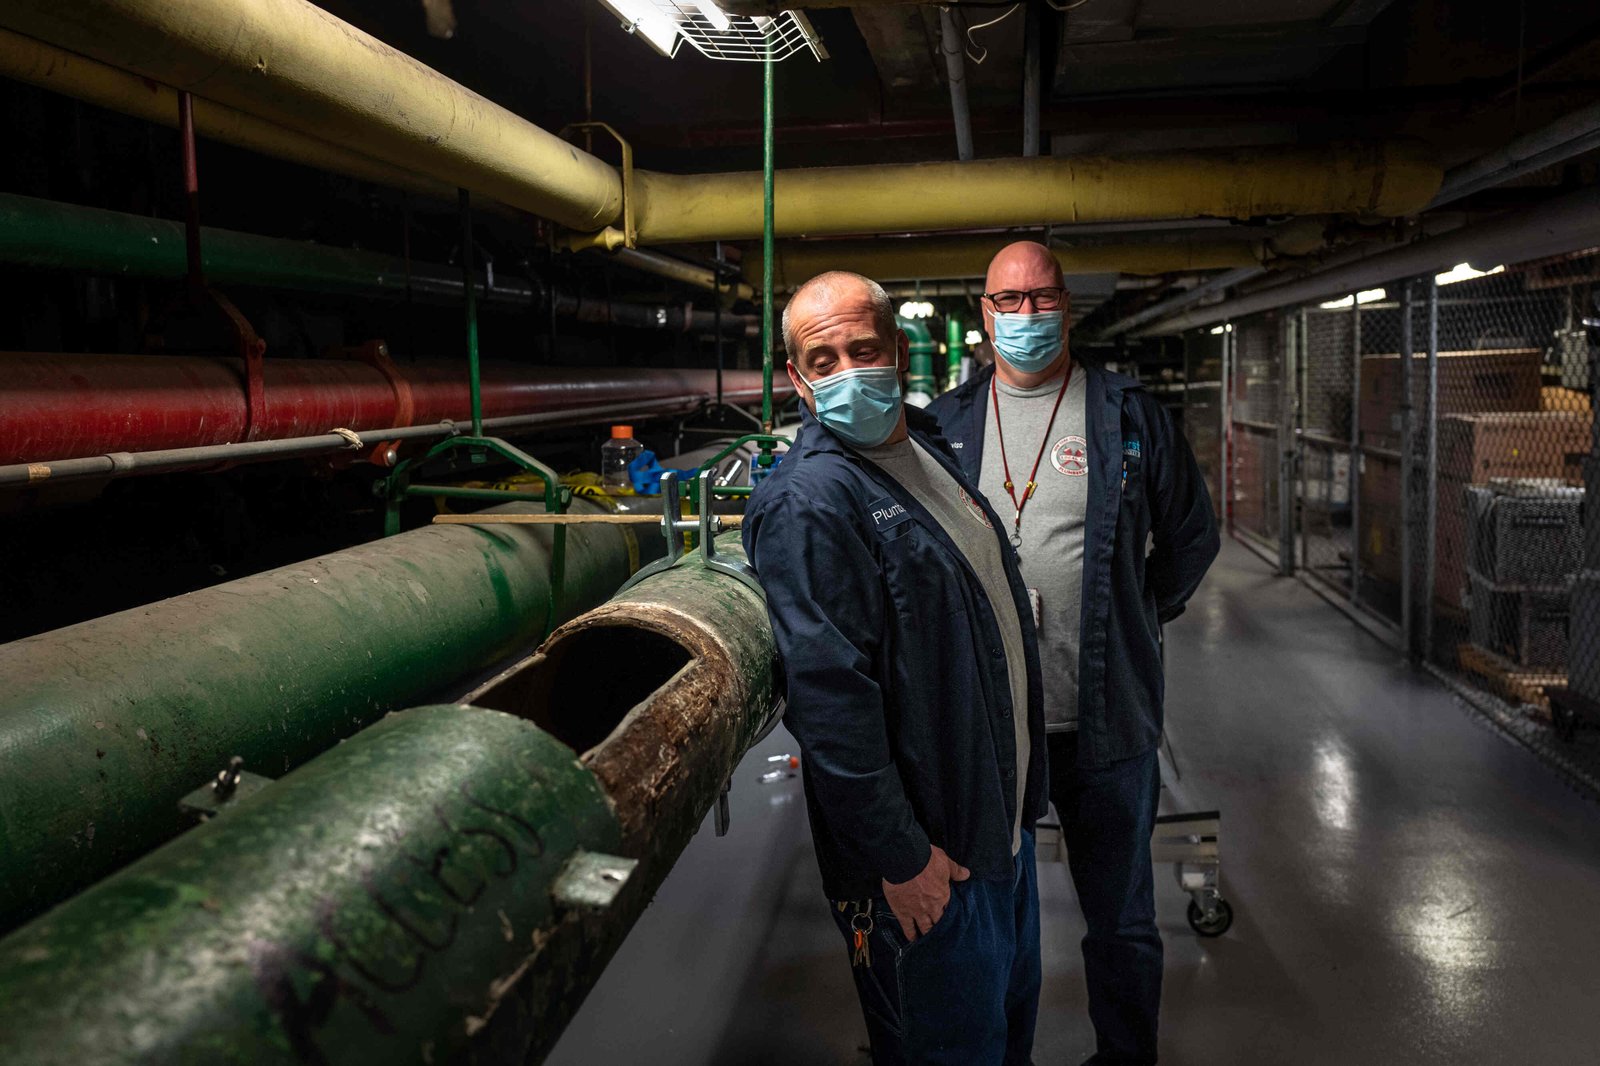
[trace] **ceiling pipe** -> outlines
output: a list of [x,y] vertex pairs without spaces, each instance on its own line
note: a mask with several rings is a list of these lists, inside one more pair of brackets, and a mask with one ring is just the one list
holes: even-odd
[[[1036,234],[1026,232],[988,236],[931,237],[779,242],[774,254],[774,284],[779,290],[792,291],[809,278],[828,270],[848,270],[882,281],[983,278],[994,255],[1010,241],[1036,238]],[[1065,274],[1101,273],[1156,274],[1235,267],[1259,263],[1266,252],[1264,241],[1191,239],[1156,243],[1113,243],[1051,248]]]
[[[1495,150],[1449,170],[1427,210],[1437,209],[1479,192],[1600,147],[1600,102],[1570,113],[1544,127],[1516,139]],[[1267,273],[1265,268],[1243,269],[1219,276],[1198,287],[1128,316],[1102,329],[1101,336],[1113,337],[1183,310],[1211,295]],[[1370,251],[1357,256],[1357,262],[1371,257]]]
[[315,132],[320,137],[580,230],[599,229],[618,219],[622,210],[623,182],[616,169],[304,0],[184,0],[84,0],[65,6],[51,0],[10,0],[0,7],[0,25],[292,129]]
[[677,281],[697,288],[729,295],[738,300],[750,300],[754,298],[755,291],[752,285],[724,275],[721,279],[713,269],[643,249],[618,248],[609,254],[617,263],[642,272]]
[[[118,277],[182,278],[186,268],[184,225],[173,221],[0,193],[0,263],[36,269],[85,271]],[[215,283],[441,302],[458,302],[465,291],[460,270],[455,266],[417,261],[379,253],[200,227],[205,277]],[[539,280],[502,274],[489,283],[487,274],[478,274],[478,296],[487,303],[554,310],[557,315],[592,323],[706,333],[721,329],[724,336],[752,336],[760,324],[754,317],[698,311],[682,304],[658,305],[593,299],[563,287],[552,291]],[[687,284],[712,289],[711,270],[651,252],[624,250],[618,257],[624,265]],[[735,284],[733,294],[748,299],[749,285]]]
[[941,46],[949,89],[958,160],[967,161],[973,159],[973,141],[970,112],[968,104],[964,48],[953,10],[947,6],[942,6],[939,13],[941,29]]
[[[778,238],[894,232],[936,232],[949,229],[1194,218],[1198,216],[1245,220],[1262,217],[1339,214],[1392,217],[1416,213],[1433,197],[1443,173],[1420,146],[1407,141],[1369,144],[1180,152],[1127,157],[1042,157],[788,170],[777,173]],[[640,240],[646,243],[755,239],[761,235],[760,173],[752,172],[684,176],[639,171],[636,178]]]
[[1438,192],[1429,205],[1430,209],[1446,205],[1485,189],[1493,187],[1600,147],[1600,101],[1565,115],[1544,127],[1514,139],[1502,147],[1448,171]]
[[[0,8],[0,24],[293,129],[308,130],[381,160],[535,213],[584,233],[565,242],[572,247],[619,245],[623,179],[614,168],[302,0],[187,0],[89,0],[65,6],[52,0],[11,0]],[[1231,218],[1306,214],[1405,215],[1421,209],[1437,190],[1442,171],[1417,145],[1382,142],[1368,145],[1181,153],[1123,158],[1043,158],[787,171],[777,175],[779,237],[1204,216]],[[642,244],[756,238],[761,232],[760,173],[677,176],[641,171],[634,174],[635,221]]]
[[1024,35],[1022,156],[1028,158],[1037,157],[1040,153],[1041,131],[1041,30],[1039,5],[1031,0],[1024,0]]
[[1502,214],[1482,223],[1454,230],[1442,236],[1422,239],[1400,248],[1374,254],[1357,262],[1167,318],[1137,330],[1134,335],[1169,334],[1226,321],[1257,312],[1342,295],[1405,278],[1434,273],[1459,262],[1511,262],[1531,260],[1600,245],[1600,185],[1563,195],[1532,208]]
[[[17,352],[0,354],[0,463],[34,463],[115,453],[233,444],[245,437],[247,400],[238,359],[193,355],[97,355]],[[388,372],[356,359],[268,359],[262,360],[262,408],[258,434],[265,439],[304,437],[343,428],[366,436],[384,427],[463,421],[471,409],[465,368],[462,362],[429,361],[389,367]],[[716,393],[715,370],[538,367],[506,362],[486,362],[481,369],[483,414],[492,418],[567,411],[580,423],[588,409],[675,399],[688,411]],[[729,372],[725,374],[724,395],[731,404],[749,404],[761,400],[761,375],[752,371]],[[774,386],[779,402],[793,393],[784,380]]]
[[[0,75],[11,79],[170,128],[178,126],[178,93],[169,87],[9,30],[0,29]],[[317,137],[294,131],[197,96],[193,101],[195,131],[201,136],[276,158],[394,188],[403,189],[448,202],[455,201],[455,189],[402,166],[393,165]]]
[[[345,433],[328,433],[307,436],[159,450],[128,452],[0,466],[0,486],[92,480],[110,480],[128,476],[173,473],[247,463],[332,456],[356,447]],[[671,395],[618,404],[578,407],[540,413],[483,419],[482,426],[487,433],[513,438],[533,431],[689,414],[711,400],[711,396]],[[435,424],[388,427],[364,432],[365,441],[395,446],[405,442],[460,436],[472,432],[471,422],[445,420]],[[374,453],[371,461],[381,466],[393,466],[400,458],[394,446],[381,453]],[[759,403],[759,394],[747,398],[746,403]]]
[[1266,266],[1254,265],[1230,270],[1215,276],[1184,292],[1153,304],[1099,330],[1100,337],[1111,338],[1130,331],[1144,324],[1172,315],[1230,287],[1263,275],[1267,270]]

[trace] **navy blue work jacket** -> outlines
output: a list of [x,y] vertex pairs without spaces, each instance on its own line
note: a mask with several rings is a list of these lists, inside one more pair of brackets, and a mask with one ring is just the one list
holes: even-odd
[[[1159,742],[1163,726],[1164,680],[1160,647],[1160,625],[1180,615],[1221,547],[1212,502],[1190,448],[1164,407],[1135,380],[1091,364],[1078,364],[1087,379],[1086,409],[1089,461],[1081,609],[1078,760],[1081,767],[1098,767],[1146,753]],[[993,369],[990,365],[928,407],[970,481],[979,482]]]
[[[1022,825],[1029,829],[1046,808],[1046,760],[1039,658],[1026,588],[1000,523],[922,411],[906,409],[909,432],[983,508],[1006,558],[1013,602],[992,606],[971,566],[925,507],[878,466],[848,448],[806,411],[802,429],[782,463],[754,492],[743,524],[743,543],[763,585],[787,683],[786,724],[801,745],[809,815],[825,890],[832,899],[862,899],[881,893],[880,879],[902,883],[923,871],[935,843],[978,878],[1009,881],[1013,876],[1012,831],[1017,805],[1016,773],[1026,773]],[[1014,708],[996,610],[1016,611],[1023,626],[1029,698],[1027,708]],[[1013,713],[1026,713],[1031,739],[1029,765],[1018,768]]]

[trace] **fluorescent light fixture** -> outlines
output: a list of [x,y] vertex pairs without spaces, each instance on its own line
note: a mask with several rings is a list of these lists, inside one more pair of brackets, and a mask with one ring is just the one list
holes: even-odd
[[1454,266],[1449,270],[1436,275],[1434,280],[1437,285],[1442,286],[1455,283],[1500,273],[1504,271],[1504,265],[1498,265],[1486,271],[1476,270],[1467,263],[1461,263]]
[[625,30],[643,39],[660,54],[668,58],[673,58],[680,40],[676,24],[648,0],[600,0],[601,4],[620,19]]
[[1352,307],[1353,302],[1357,304],[1366,304],[1387,299],[1387,291],[1381,288],[1358,291],[1353,297],[1347,296],[1338,300],[1320,303],[1319,308],[1331,310],[1348,308]]
[[728,16],[718,8],[712,0],[694,0],[694,7],[719,31],[725,32],[731,29],[732,23]]
[[964,340],[968,346],[974,346],[980,344],[983,338],[977,329],[967,330]]
[[1221,335],[1225,333],[1230,333],[1234,330],[1231,324],[1224,324],[1212,328],[1209,332],[1210,335]]
[[899,308],[899,316],[906,319],[917,319],[931,317],[934,313],[934,308],[931,302],[921,301],[905,301]]

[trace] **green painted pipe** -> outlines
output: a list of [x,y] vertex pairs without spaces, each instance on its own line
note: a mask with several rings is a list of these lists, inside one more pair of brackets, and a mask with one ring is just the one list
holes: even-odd
[[921,392],[932,399],[937,393],[933,372],[933,358],[938,348],[926,324],[918,319],[909,319],[897,316],[896,320],[900,329],[906,333],[909,341],[909,361],[908,392]]
[[[186,271],[185,232],[182,223],[10,194],[0,194],[0,262],[46,270],[76,270],[134,277],[181,278]],[[404,258],[207,227],[201,227],[202,262],[208,280],[219,283],[257,285],[297,290],[354,294],[387,293],[402,299],[408,290],[407,264]],[[460,299],[463,289],[460,273],[434,264],[411,262],[409,277],[410,290],[419,295]],[[499,281],[490,297],[506,296],[526,305],[533,297],[525,282],[503,293]]]
[[[0,887],[0,930],[11,927],[179,833],[185,826],[174,804],[238,754],[253,772],[278,777],[383,715],[471,677],[539,639],[548,629],[551,528],[502,525],[479,527],[440,524],[0,646]],[[604,601],[629,576],[631,547],[620,527],[589,525],[568,531],[564,610],[575,614]],[[659,534],[637,539],[646,560],[662,552]],[[601,509],[579,499],[573,509]]]
[[958,315],[952,312],[946,316],[947,374],[947,388],[954,388],[960,381],[962,359],[967,350],[963,325]]
[[546,1020],[573,1007],[598,971],[592,960],[602,944],[621,940],[605,900],[632,865],[606,856],[620,844],[618,826],[593,776],[578,765],[571,750],[541,730],[506,714],[462,706],[433,706],[390,715],[0,942],[0,1061],[38,1066],[102,1064],[178,1064],[522,1062],[552,1041]]

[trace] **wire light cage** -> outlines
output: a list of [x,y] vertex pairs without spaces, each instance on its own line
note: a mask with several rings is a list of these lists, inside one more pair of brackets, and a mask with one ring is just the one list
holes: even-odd
[[774,16],[748,16],[725,13],[710,0],[600,0],[603,5],[620,19],[625,30],[639,37],[665,57],[673,58],[685,42],[710,60],[749,62],[780,61],[807,50],[818,62],[829,57],[808,19],[799,11],[784,12]]

